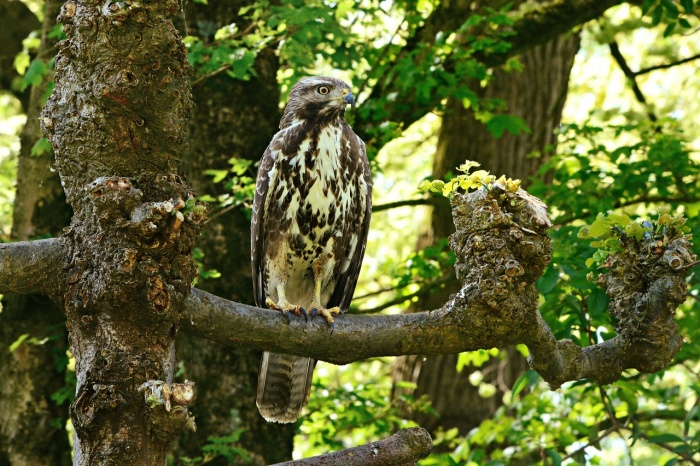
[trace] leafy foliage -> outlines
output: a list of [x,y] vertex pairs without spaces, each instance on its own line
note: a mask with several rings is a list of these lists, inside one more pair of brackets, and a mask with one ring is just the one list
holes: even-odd
[[607,215],[599,213],[595,221],[589,226],[584,226],[579,232],[578,237],[582,239],[597,239],[591,243],[591,247],[599,248],[585,264],[589,267],[596,263],[601,267],[607,267],[607,258],[613,253],[628,247],[631,242],[638,251],[644,242],[659,242],[657,247],[662,248],[664,245],[690,231],[685,225],[687,219],[680,214],[673,216],[669,215],[670,208],[662,208],[656,221],[633,222],[626,214],[611,213]]
[[[300,427],[300,437],[304,439],[297,453],[306,457],[352,446],[390,435],[399,428],[415,426],[413,422],[404,419],[398,405],[391,400],[392,384],[385,374],[386,360],[376,360],[357,363],[365,375],[359,382],[356,370],[349,371],[324,365],[317,369],[308,408],[309,412]],[[401,402],[411,409],[419,411],[430,411],[429,403],[424,399],[415,400],[410,396],[403,396]]]
[[465,191],[475,189],[483,188],[490,190],[494,184],[498,184],[504,187],[507,192],[516,192],[520,186],[520,180],[515,180],[502,176],[497,180],[495,176],[484,170],[480,170],[470,173],[471,168],[481,166],[478,162],[468,161],[456,169],[463,173],[452,178],[448,181],[436,180],[431,181],[425,180],[420,183],[418,187],[419,191],[441,193],[443,196],[450,197],[460,189]]
[[201,465],[209,463],[218,458],[224,458],[228,464],[249,464],[253,461],[250,452],[239,446],[241,435],[245,433],[245,429],[235,429],[231,434],[224,436],[211,436],[207,438],[208,443],[202,447],[202,456],[198,456],[193,458],[185,457],[178,458],[179,464],[190,465]]

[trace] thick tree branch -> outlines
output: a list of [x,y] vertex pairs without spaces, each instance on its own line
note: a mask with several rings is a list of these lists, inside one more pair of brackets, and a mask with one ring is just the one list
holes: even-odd
[[319,318],[308,319],[292,317],[290,322],[279,312],[232,302],[197,289],[193,289],[185,303],[185,309],[180,323],[183,330],[225,344],[283,353],[303,355],[337,364],[343,364],[378,356],[396,356],[404,354],[446,354],[479,349],[479,346],[469,346],[447,309],[403,315],[364,316],[346,315],[336,317],[334,330],[331,334],[325,321]]
[[432,439],[425,429],[417,427],[400,430],[395,434],[383,440],[340,451],[299,460],[280,463],[274,466],[331,466],[335,465],[350,466],[401,466],[415,463],[419,460],[428,456],[432,448]]
[[53,296],[62,294],[64,279],[64,262],[67,254],[65,242],[62,238],[52,238],[50,239],[0,244],[0,293],[6,293],[13,292],[27,294],[39,294]]
[[508,58],[520,54],[525,50],[545,43],[553,38],[569,32],[574,27],[592,20],[600,16],[608,9],[625,2],[621,0],[550,0],[533,5],[530,1],[526,3],[526,7],[512,13],[515,21],[512,27],[514,34],[506,39],[511,46],[507,52],[501,54],[485,56],[481,59],[488,65],[495,66],[504,63]]
[[510,192],[496,184],[490,191],[482,190],[466,195],[455,195],[452,204],[456,232],[449,241],[457,256],[456,273],[463,286],[441,309],[402,315],[366,316],[346,315],[337,317],[332,335],[322,319],[293,318],[289,323],[280,313],[238,304],[194,289],[187,299],[181,325],[183,329],[218,342],[310,357],[339,364],[380,356],[447,354],[524,343],[529,347],[531,366],[555,389],[565,382],[587,378],[599,383],[609,383],[617,379],[624,368],[634,368],[644,372],[655,372],[667,366],[683,343],[672,315],[685,297],[685,273],[696,261],[684,236],[652,238],[640,245],[629,241],[620,253],[609,257],[610,272],[600,275],[598,282],[607,292],[611,300],[610,308],[616,322],[617,337],[583,349],[569,340],[557,341],[537,310],[538,293],[534,285],[550,260],[551,248],[546,230],[550,225],[544,204],[524,191]]

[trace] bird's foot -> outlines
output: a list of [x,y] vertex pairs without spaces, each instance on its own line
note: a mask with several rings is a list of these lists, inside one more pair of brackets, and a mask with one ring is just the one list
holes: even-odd
[[328,309],[316,303],[312,303],[309,309],[309,313],[312,317],[318,315],[322,316],[328,324],[331,335],[334,330],[334,320],[333,316],[340,314],[340,310],[338,306]]
[[278,302],[273,301],[271,298],[266,298],[266,304],[268,309],[277,310],[281,311],[290,321],[290,313],[296,315],[294,316],[299,316],[303,315],[306,320],[307,318],[307,312],[303,307],[289,303],[287,300],[281,300]]

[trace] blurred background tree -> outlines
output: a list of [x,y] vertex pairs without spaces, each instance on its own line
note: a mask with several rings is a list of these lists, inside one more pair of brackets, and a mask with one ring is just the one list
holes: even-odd
[[[195,102],[185,174],[202,198],[211,202],[210,219],[199,244],[200,287],[240,302],[251,302],[249,267],[249,209],[257,161],[275,130],[288,89],[301,75],[328,74],[350,81],[360,104],[347,118],[368,143],[375,183],[375,210],[367,253],[352,313],[407,312],[440,307],[455,289],[452,256],[444,240],[453,230],[446,202],[415,189],[423,179],[449,179],[464,160],[476,160],[493,173],[519,178],[550,206],[555,250],[551,265],[539,283],[543,315],[557,336],[585,345],[610,338],[613,332],[604,292],[586,279],[594,250],[576,234],[600,212],[616,211],[643,218],[668,208],[686,214],[691,229],[698,230],[698,75],[700,2],[689,0],[600,1],[378,1],[370,0],[257,2],[210,0],[183,4],[179,27],[187,45]],[[420,464],[700,464],[697,276],[691,274],[689,299],[677,316],[686,344],[670,368],[653,376],[629,371],[615,384],[570,383],[554,393],[525,365],[522,347],[429,358],[378,359],[341,367],[320,363],[307,415],[291,427],[264,423],[254,404],[259,355],[180,335],[180,375],[197,381],[197,432],[184,435],[171,451],[172,464],[264,464],[360,444],[416,422],[432,431],[436,452]],[[52,154],[38,132],[38,112],[50,90],[54,45],[63,33],[53,22],[61,2],[0,0],[0,226],[1,239],[7,241],[59,235],[71,217],[51,166]],[[69,464],[70,458],[68,408],[73,388],[61,317],[47,302],[7,294],[0,317],[1,354],[0,464]]]

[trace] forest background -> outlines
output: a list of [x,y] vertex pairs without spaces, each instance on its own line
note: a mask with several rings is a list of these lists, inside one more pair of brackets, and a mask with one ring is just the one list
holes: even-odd
[[[409,312],[437,308],[458,288],[447,238],[454,230],[447,200],[428,189],[431,180],[449,180],[468,159],[494,174],[517,178],[549,206],[554,250],[551,263],[538,283],[542,315],[556,336],[586,346],[614,336],[606,294],[586,277],[603,261],[580,231],[583,225],[625,226],[628,219],[683,215],[692,234],[698,231],[698,126],[700,79],[695,60],[700,57],[698,3],[691,0],[628,2],[380,2],[370,1],[249,3],[212,0],[187,4],[174,18],[183,36],[193,73],[189,149],[183,157],[183,172],[202,200],[210,204],[209,218],[194,254],[199,266],[197,287],[240,302],[252,303],[249,265],[249,213],[256,163],[274,132],[290,86],[303,75],[330,74],[350,82],[359,105],[347,117],[367,143],[374,176],[374,213],[366,256],[351,312],[360,314]],[[307,414],[294,426],[270,425],[258,416],[254,401],[259,352],[227,348],[183,333],[178,336],[178,378],[196,380],[198,398],[193,408],[199,431],[182,435],[169,454],[171,464],[263,464],[309,456],[378,440],[403,427],[419,425],[431,431],[435,451],[419,464],[700,464],[697,275],[688,275],[689,297],[675,315],[686,343],[667,369],[650,375],[630,370],[610,385],[574,381],[553,392],[527,364],[525,346],[440,356],[373,359],[344,366],[319,363]],[[52,148],[39,129],[39,111],[51,92],[56,45],[65,35],[56,21],[61,2],[0,0],[0,238],[5,242],[59,236],[72,218],[53,164]],[[48,299],[8,293],[0,317],[0,381],[0,464],[70,464],[72,429],[68,408],[75,395],[75,375],[62,315]],[[614,214],[595,223],[599,213]]]

